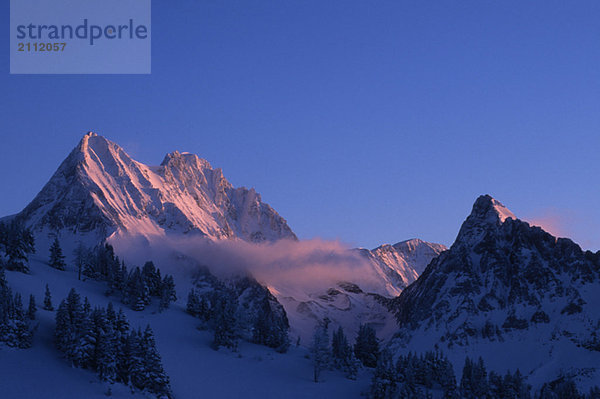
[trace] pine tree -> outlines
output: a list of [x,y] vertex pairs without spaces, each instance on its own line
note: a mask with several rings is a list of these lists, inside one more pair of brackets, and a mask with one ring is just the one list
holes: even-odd
[[35,301],[35,297],[32,295],[30,295],[28,307],[27,315],[30,320],[35,320],[35,314],[37,310],[36,304]]
[[341,361],[347,358],[350,351],[351,350],[346,337],[341,326],[333,333],[332,340],[332,356],[335,361]]
[[149,325],[147,326],[144,332],[142,343],[143,353],[143,368],[147,377],[145,388],[150,392],[154,393],[160,398],[170,398],[172,397],[169,379],[164,370],[162,365],[161,358],[157,350],[153,332]]
[[158,271],[152,261],[147,261],[144,265],[142,269],[142,278],[144,279],[149,290],[149,295],[159,297],[161,296],[161,286],[162,282],[160,278],[160,271]]
[[359,362],[356,358],[352,349],[348,342],[341,326],[334,332],[332,338],[332,356],[335,367],[345,372],[348,379],[355,379],[358,371]]
[[313,364],[313,379],[315,383],[319,381],[321,373],[329,364],[329,339],[328,326],[330,321],[326,318],[316,326],[313,338],[311,349]]
[[62,249],[59,242],[58,237],[55,237],[54,241],[50,248],[50,254],[49,265],[54,268],[60,270],[65,270],[66,264],[64,260],[65,258],[62,252]]
[[101,379],[111,383],[115,381],[117,372],[117,346],[116,335],[112,323],[107,321],[99,336],[99,341],[97,344],[97,370]]
[[371,396],[375,399],[391,399],[395,397],[397,389],[398,376],[393,361],[391,353],[387,350],[384,350],[379,357],[375,370],[371,387]]
[[166,303],[167,308],[168,304],[177,300],[175,288],[175,284],[172,275],[165,275],[164,279],[160,284],[160,297],[163,298]]
[[237,306],[237,302],[233,296],[230,293],[227,292],[220,294],[216,301],[214,311],[214,338],[212,344],[213,349],[217,350],[221,346],[234,349],[237,345],[236,323],[235,314]]
[[8,259],[5,265],[7,269],[25,273],[29,273],[28,258],[28,254],[35,253],[35,247],[33,235],[29,229],[24,227],[16,221],[12,221],[9,225],[2,224],[1,230],[3,231],[2,237],[2,247],[5,254]]
[[78,272],[78,280],[81,280],[81,275],[84,269],[86,264],[89,260],[90,254],[89,250],[80,242],[79,242],[73,253],[74,257],[74,262]]
[[485,397],[489,390],[486,368],[481,357],[480,357],[476,363],[467,357],[465,360],[465,364],[463,368],[463,374],[461,379],[460,388],[461,395],[466,399],[476,399]]
[[44,310],[53,311],[54,309],[52,304],[51,293],[48,285],[47,283],[45,289],[44,304],[43,308]]
[[379,354],[379,342],[376,336],[374,329],[368,325],[364,324],[359,326],[359,330],[354,347],[354,351],[356,358],[358,358],[365,367],[376,367]]
[[201,304],[200,299],[198,295],[193,288],[188,295],[188,298],[186,308],[186,312],[196,317],[200,315],[201,311]]

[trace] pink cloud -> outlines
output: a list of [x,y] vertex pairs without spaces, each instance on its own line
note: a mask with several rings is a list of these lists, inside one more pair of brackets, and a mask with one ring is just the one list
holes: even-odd
[[572,228],[572,219],[555,209],[550,208],[544,210],[536,216],[527,219],[528,223],[531,225],[540,227],[547,232],[557,237],[567,237],[571,236]]

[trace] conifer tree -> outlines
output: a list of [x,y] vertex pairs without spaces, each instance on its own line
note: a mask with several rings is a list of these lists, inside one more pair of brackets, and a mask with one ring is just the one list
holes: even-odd
[[35,320],[35,314],[37,310],[36,304],[35,301],[35,297],[32,295],[30,295],[29,300],[27,315],[30,320]]
[[313,379],[315,383],[319,381],[321,373],[329,364],[329,339],[328,326],[330,321],[326,318],[316,326],[313,338],[311,349],[313,364]]
[[97,344],[97,370],[101,379],[111,383],[115,381],[117,372],[117,350],[118,350],[115,331],[114,331],[112,323],[107,322],[101,331],[99,337],[99,341]]
[[376,367],[379,354],[379,342],[376,336],[374,329],[368,325],[364,324],[359,326],[359,330],[354,347],[354,351],[356,358],[358,358],[365,367]]
[[171,390],[168,376],[165,373],[162,365],[161,358],[157,350],[153,332],[148,324],[144,332],[142,343],[143,353],[143,368],[147,377],[145,388],[159,397],[170,398],[171,396]]
[[65,258],[62,252],[62,249],[59,241],[57,236],[54,240],[50,248],[50,254],[49,265],[54,268],[60,270],[65,270],[66,264],[64,260]]
[[87,262],[89,262],[90,254],[88,249],[80,242],[79,242],[75,249],[73,253],[74,257],[74,264],[77,269],[78,273],[78,280],[81,280],[81,276]]
[[237,307],[237,302],[233,296],[228,293],[224,293],[216,300],[214,312],[214,338],[212,344],[213,349],[217,350],[221,346],[229,348],[235,348],[237,344],[236,329],[235,311]]
[[332,356],[335,367],[345,372],[347,378],[351,379],[355,379],[360,363],[356,358],[352,349],[348,342],[343,330],[341,326],[334,332],[332,338]]
[[200,299],[198,295],[193,288],[188,295],[188,298],[186,308],[186,312],[194,316],[199,316],[201,312],[200,305]]
[[52,311],[54,310],[51,297],[51,292],[50,292],[48,284],[46,284],[45,291],[44,302],[43,309],[45,310]]
[[377,365],[374,372],[373,381],[371,388],[371,396],[374,398],[382,398],[380,399],[394,398],[397,390],[398,376],[393,361],[391,353],[387,350],[384,350],[379,357]]
[[26,228],[16,221],[13,221],[7,225],[8,224],[0,224],[1,236],[2,243],[1,247],[7,259],[4,266],[8,269],[25,273],[29,273],[28,258],[28,254],[35,253],[35,248],[34,237],[30,230]]

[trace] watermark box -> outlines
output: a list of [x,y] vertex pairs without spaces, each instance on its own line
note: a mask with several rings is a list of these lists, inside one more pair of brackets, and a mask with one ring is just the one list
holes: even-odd
[[10,0],[10,74],[151,74],[151,0]]

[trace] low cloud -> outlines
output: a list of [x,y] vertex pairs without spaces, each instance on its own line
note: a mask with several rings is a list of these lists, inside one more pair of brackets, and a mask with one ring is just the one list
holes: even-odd
[[116,250],[128,263],[141,264],[145,261],[151,259],[160,267],[169,273],[190,276],[199,265],[205,265],[215,274],[221,277],[232,274],[248,272],[262,283],[268,286],[277,294],[300,296],[305,294],[322,292],[342,281],[349,281],[359,284],[363,290],[372,291],[378,290],[377,276],[368,261],[346,245],[336,241],[326,241],[317,239],[300,241],[283,240],[273,243],[253,244],[236,240],[227,240],[215,242],[197,237],[160,237],[150,238],[138,236],[134,237],[122,237],[112,240]]

